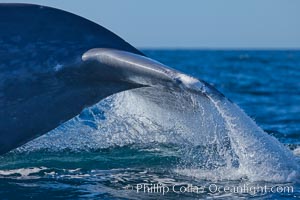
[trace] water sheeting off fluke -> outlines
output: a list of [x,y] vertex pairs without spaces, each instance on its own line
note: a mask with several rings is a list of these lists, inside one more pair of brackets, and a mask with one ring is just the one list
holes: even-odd
[[[205,169],[211,170],[219,167],[227,171],[238,172],[258,181],[263,176],[267,181],[270,174],[275,174],[278,181],[288,181],[297,176],[295,170],[297,166],[291,153],[273,137],[268,135],[236,105],[230,101],[216,89],[207,83],[175,70],[145,56],[139,51],[108,30],[94,23],[70,13],[55,9],[36,5],[14,4],[0,4],[0,153],[3,154],[54,129],[54,138],[61,130],[70,134],[66,137],[74,137],[72,130],[79,132],[82,120],[92,123],[92,127],[101,127],[101,137],[88,129],[91,134],[85,134],[84,139],[89,144],[82,147],[106,148],[112,145],[124,145],[136,143],[165,143],[179,145],[187,150],[183,156],[193,152],[192,161],[183,162],[193,170],[202,165],[199,152],[195,155],[195,149],[215,149],[211,155],[202,154],[206,160]],[[106,115],[90,119],[81,113],[84,108],[97,107],[102,99],[110,101]],[[80,150],[83,139],[79,136],[79,145],[75,140],[64,145]],[[48,138],[47,134],[37,146],[47,146],[43,140]],[[23,149],[32,149],[31,143]],[[189,173],[186,167],[182,172]]]

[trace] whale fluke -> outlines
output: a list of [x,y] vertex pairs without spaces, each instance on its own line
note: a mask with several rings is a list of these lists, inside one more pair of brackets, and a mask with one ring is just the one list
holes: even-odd
[[140,55],[144,55],[119,37],[101,26],[76,15],[57,9],[37,5],[23,4],[6,4],[0,3],[0,108],[0,155],[25,143],[30,140],[51,130],[80,113],[83,108],[94,104],[106,97],[117,92],[133,88],[140,87],[139,84],[129,83],[122,83],[118,80],[104,80],[102,76],[96,77],[101,71],[95,72],[92,66],[81,60],[82,55],[91,48],[108,48],[121,50]]
[[[150,86],[160,86],[178,89],[185,89],[195,92],[205,93],[205,89],[209,88],[206,83],[179,72],[145,56],[139,51],[108,30],[94,23],[73,14],[52,8],[35,5],[21,4],[0,4],[0,43],[1,47],[0,58],[0,154],[5,153],[57,127],[61,124],[79,114],[84,108],[95,104],[102,99],[115,93],[134,88]],[[216,89],[215,94],[219,95]]]
[[[184,130],[183,137],[187,133],[191,137],[183,138],[196,145],[213,142],[220,143],[220,151],[218,156],[223,157],[226,153],[226,167],[231,166],[244,174],[255,175],[260,178],[275,174],[279,180],[291,180],[299,175],[295,171],[298,167],[292,154],[281,143],[258,127],[253,120],[249,117],[236,105],[207,83],[175,70],[147,57],[122,39],[106,29],[92,22],[70,13],[52,8],[35,5],[21,4],[0,4],[0,155],[20,146],[29,141],[52,130],[81,113],[84,108],[92,106],[108,96],[115,95],[118,105],[115,110],[121,121],[126,119],[130,112],[137,118],[153,120],[164,127],[169,126],[172,131],[175,124],[180,130]],[[128,94],[123,98],[119,98],[117,93],[123,91]],[[177,136],[171,131],[171,137]]]

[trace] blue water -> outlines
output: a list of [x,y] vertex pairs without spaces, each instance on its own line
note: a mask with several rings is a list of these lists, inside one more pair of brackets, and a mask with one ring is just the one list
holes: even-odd
[[[42,140],[38,140],[23,148],[0,157],[0,199],[83,199],[87,198],[98,199],[188,199],[211,198],[231,199],[237,197],[265,199],[273,198],[278,199],[300,198],[300,183],[296,180],[282,182],[270,181],[251,181],[246,177],[234,177],[234,172],[228,172],[229,176],[225,176],[227,172],[218,175],[209,167],[204,169],[200,162],[195,169],[186,173],[180,173],[185,171],[187,154],[182,154],[182,146],[169,142],[146,141],[142,143],[136,142],[122,143],[129,138],[110,138],[102,133],[106,131],[114,131],[99,128],[99,123],[105,123],[107,119],[104,111],[84,111],[77,119],[64,126],[63,132],[68,132],[61,137],[54,131]],[[300,51],[232,51],[198,50],[144,50],[145,54],[165,64],[211,84],[231,100],[237,104],[266,132],[275,137],[289,149],[295,156],[296,162],[300,164],[300,55]],[[257,185],[271,187],[292,187],[294,191],[286,192],[227,192],[221,191],[215,192],[208,189],[215,184],[223,188],[227,186],[232,188],[245,185],[250,186]],[[136,188],[138,184],[165,184],[170,190],[174,184],[177,192],[181,186],[193,185],[206,188],[200,192],[184,192],[178,193],[170,191],[164,194],[160,191],[146,192],[137,192]],[[101,129],[101,137],[107,137],[108,144],[99,147],[97,139],[90,141],[88,137],[75,135],[72,139],[72,133],[76,132],[77,123],[82,123],[79,119],[90,119],[83,122],[90,135],[96,136]],[[215,150],[214,147],[197,147],[189,146],[189,150],[199,157],[192,159],[199,159],[209,165]],[[143,130],[136,129],[137,134]],[[202,173],[208,176],[197,176]],[[127,129],[122,129],[125,133]]]

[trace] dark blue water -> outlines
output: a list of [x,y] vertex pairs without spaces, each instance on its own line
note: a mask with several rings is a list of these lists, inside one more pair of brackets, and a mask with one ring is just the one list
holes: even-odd
[[[268,199],[272,198],[279,199],[300,198],[300,184],[295,180],[282,182],[270,181],[249,181],[247,177],[240,177],[234,178],[234,172],[228,172],[229,178],[224,174],[218,175],[210,168],[204,168],[199,164],[199,170],[191,171],[187,173],[179,173],[178,168],[184,171],[183,159],[182,146],[167,142],[150,141],[141,143],[137,142],[121,143],[129,139],[120,134],[117,139],[102,135],[108,143],[100,147],[96,144],[104,141],[89,140],[88,135],[76,135],[77,141],[73,138],[72,133],[76,132],[78,120],[74,120],[62,129],[67,133],[63,137],[57,136],[56,132],[49,134],[44,140],[34,142],[27,147],[10,153],[0,158],[0,199],[83,199],[87,198],[98,199],[188,199],[211,198],[231,199],[237,197]],[[183,72],[210,83],[231,100],[239,105],[266,132],[275,137],[289,149],[295,156],[296,162],[300,164],[300,59],[300,51],[225,51],[203,50],[144,50],[146,55]],[[97,134],[100,129],[102,134],[113,130],[101,129],[99,123],[105,123],[105,113],[97,111],[83,112],[79,118],[90,119],[84,121],[84,126],[89,127],[88,131],[90,135]],[[280,188],[278,192],[250,192],[236,192],[214,191],[215,184],[223,189],[227,186],[231,188],[246,186],[265,186],[269,189],[274,188]],[[162,188],[148,192],[137,191],[138,184],[164,184],[171,190],[174,185],[177,192],[169,191],[163,194]],[[214,147],[205,148],[189,146],[190,152],[197,152],[197,156],[205,151],[207,155],[214,155]],[[186,187],[189,183],[204,190],[178,192],[181,186]],[[207,163],[212,159],[208,156],[202,156],[200,160],[206,159]],[[288,187],[292,188],[292,191],[281,191]],[[142,132],[142,129],[137,129],[136,133]],[[203,173],[208,176],[196,176]],[[125,133],[127,129],[122,129]]]

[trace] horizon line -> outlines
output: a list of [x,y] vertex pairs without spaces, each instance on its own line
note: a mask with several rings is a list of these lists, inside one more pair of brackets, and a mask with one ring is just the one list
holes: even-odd
[[235,51],[233,50],[240,51],[244,50],[259,51],[272,51],[270,50],[277,51],[300,51],[300,47],[150,47],[145,46],[141,47],[136,47],[137,49],[142,50],[230,50]]

